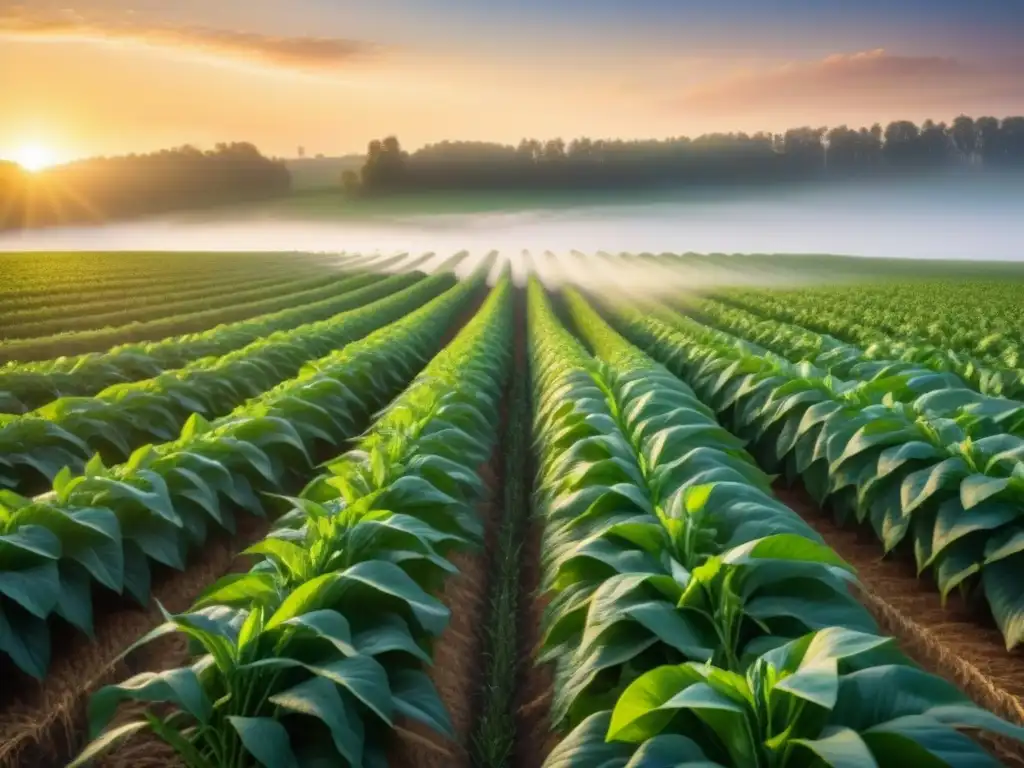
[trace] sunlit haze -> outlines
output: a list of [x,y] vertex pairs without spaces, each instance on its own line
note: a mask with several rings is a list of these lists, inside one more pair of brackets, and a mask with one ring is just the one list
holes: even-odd
[[777,131],[799,124],[868,124],[899,118],[949,120],[959,114],[1014,114],[1024,109],[1024,83],[1018,35],[1024,24],[1024,5],[1003,0],[969,3],[907,1],[894,8],[881,0],[761,3],[743,0],[714,3],[660,0],[474,3],[456,0],[383,0],[371,4],[334,0],[243,0],[159,2],[34,0],[30,3],[0,2],[0,72],[7,73],[0,91],[0,157],[38,166],[41,153],[21,155],[25,137],[44,135],[59,158],[144,151],[190,143],[202,146],[229,140],[250,140],[270,155],[294,156],[299,148],[331,155],[362,151],[370,139],[393,132],[410,148],[451,137],[516,142],[521,136],[664,136],[719,131]]
[[40,171],[55,164],[58,160],[54,152],[46,146],[39,144],[26,144],[15,149],[11,155],[11,159],[26,170],[32,172]]

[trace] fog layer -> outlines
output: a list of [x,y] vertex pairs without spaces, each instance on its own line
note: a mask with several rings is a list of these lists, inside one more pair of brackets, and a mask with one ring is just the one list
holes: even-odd
[[1024,260],[1024,176],[993,179],[966,179],[809,186],[772,191],[720,190],[712,197],[682,194],[660,201],[461,214],[352,217],[339,212],[338,219],[303,217],[301,207],[226,211],[216,217],[185,215],[127,223],[0,234],[0,250],[249,250],[380,252],[397,251],[450,253],[464,249],[476,254],[496,249],[506,253],[579,250],[584,252],[827,253],[887,257],[1007,260]]

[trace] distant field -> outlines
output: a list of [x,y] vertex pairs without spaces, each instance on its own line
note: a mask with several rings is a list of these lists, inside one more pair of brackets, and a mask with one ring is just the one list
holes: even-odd
[[782,750],[810,766],[813,753],[845,766],[1015,764],[1024,754],[1024,667],[1024,279],[1024,264],[876,259],[822,255],[568,252],[521,254],[332,255],[297,253],[11,253],[0,259],[0,600],[0,768],[60,764],[112,751],[104,765],[171,765],[173,751],[195,766],[385,765],[583,768],[663,765],[770,766]]

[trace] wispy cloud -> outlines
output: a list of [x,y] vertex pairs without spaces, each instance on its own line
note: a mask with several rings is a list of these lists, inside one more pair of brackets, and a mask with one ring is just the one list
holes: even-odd
[[989,103],[990,109],[1024,107],[1024,81],[1021,77],[1023,62],[1006,60],[982,62],[970,62],[946,56],[898,56],[878,49],[851,54],[841,54],[810,62],[798,62],[714,79],[686,91],[674,106],[693,113],[738,114],[749,112],[812,106],[826,114],[837,109],[888,110],[892,108],[954,110],[982,107]]
[[334,37],[290,37],[200,26],[144,23],[129,17],[102,20],[85,17],[69,9],[53,12],[19,5],[6,8],[0,7],[0,35],[10,38],[47,40],[74,39],[104,42],[127,42],[238,59],[281,67],[308,69],[333,68],[354,63],[381,53],[380,47],[364,41]]

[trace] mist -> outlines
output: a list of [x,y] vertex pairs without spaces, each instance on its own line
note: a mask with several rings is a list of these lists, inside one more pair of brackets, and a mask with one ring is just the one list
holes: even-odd
[[1024,261],[1024,175],[990,177],[858,182],[770,189],[721,189],[713,194],[688,192],[622,202],[558,207],[529,206],[488,212],[351,216],[339,211],[337,218],[305,215],[301,206],[273,205],[161,217],[125,223],[12,232],[0,235],[1,251],[94,250],[295,251],[378,253],[398,252],[450,254],[465,249],[478,258],[495,249],[513,258],[525,250],[533,254],[583,252],[651,252],[836,254],[874,257]]

